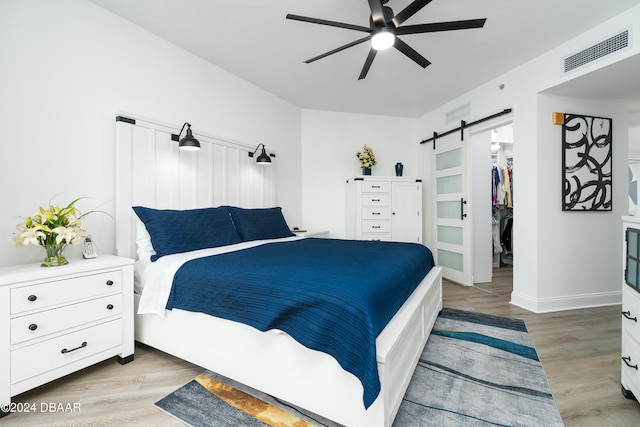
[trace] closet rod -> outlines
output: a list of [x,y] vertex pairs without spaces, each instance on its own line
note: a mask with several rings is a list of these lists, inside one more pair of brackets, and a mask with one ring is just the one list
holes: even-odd
[[461,121],[461,126],[458,127],[445,132],[441,134],[434,132],[434,136],[430,138],[424,140],[419,143],[422,144],[433,141],[434,143],[434,150],[435,148],[435,142],[438,137],[443,137],[464,129],[465,128],[476,125],[481,123],[512,112],[512,108],[507,108],[502,111],[486,117],[482,118],[470,123],[466,123],[465,121]]

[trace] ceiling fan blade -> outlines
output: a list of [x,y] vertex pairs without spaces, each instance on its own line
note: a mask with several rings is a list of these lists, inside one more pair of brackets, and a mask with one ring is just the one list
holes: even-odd
[[395,30],[396,35],[402,35],[423,33],[447,31],[467,29],[481,28],[485,25],[486,18],[481,19],[455,21],[423,24],[403,26]]
[[424,68],[431,64],[430,61],[425,58],[420,54],[403,41],[396,37],[394,47],[415,62],[420,66]]
[[373,21],[375,26],[379,27],[383,27],[386,23],[384,17],[383,6],[381,0],[368,0],[371,12],[371,17]]
[[368,27],[360,26],[351,24],[338,22],[303,16],[291,14],[287,14],[285,19],[288,19],[311,23],[330,26],[358,31],[366,32],[370,32],[372,30]]
[[369,40],[371,36],[366,36],[368,37],[365,37],[337,48],[327,52],[315,57],[305,61],[303,62],[307,63],[307,64],[326,57],[351,47]]
[[364,64],[359,77],[358,80],[360,80],[365,78],[368,72],[377,53],[377,50],[371,48],[367,57]]
[[404,22],[433,0],[416,0],[411,3],[403,10],[394,16],[393,20],[392,20],[396,27],[397,28]]

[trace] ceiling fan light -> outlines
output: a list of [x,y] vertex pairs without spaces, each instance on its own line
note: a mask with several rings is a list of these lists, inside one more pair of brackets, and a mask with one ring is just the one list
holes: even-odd
[[383,28],[374,34],[371,39],[371,47],[376,50],[384,50],[389,48],[393,46],[395,42],[395,37],[394,33],[385,28]]

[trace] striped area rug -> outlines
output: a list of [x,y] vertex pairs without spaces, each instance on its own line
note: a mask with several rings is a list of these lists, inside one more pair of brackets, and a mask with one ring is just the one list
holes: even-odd
[[[532,340],[522,320],[444,308],[438,317],[395,420],[394,427],[437,426],[563,426],[562,420]],[[191,426],[313,426],[337,426],[333,422],[306,412],[209,371],[208,371],[154,404],[160,409]]]

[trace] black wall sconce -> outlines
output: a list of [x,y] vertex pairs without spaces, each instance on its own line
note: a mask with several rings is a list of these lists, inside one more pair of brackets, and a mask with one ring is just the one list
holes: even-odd
[[260,147],[261,146],[262,146],[262,150],[260,154],[258,155],[256,159],[256,163],[262,165],[267,165],[271,164],[271,156],[275,157],[275,155],[274,154],[268,155],[266,152],[264,144],[260,143],[256,148],[253,153],[249,152],[249,157],[253,157]]
[[[173,141],[179,141],[178,148],[182,150],[189,151],[198,151],[201,147],[199,142],[193,135],[191,129],[191,125],[187,122],[185,122],[182,127],[178,135],[172,134],[171,136]],[[184,129],[186,125],[187,127],[186,136],[180,140],[180,136]]]

